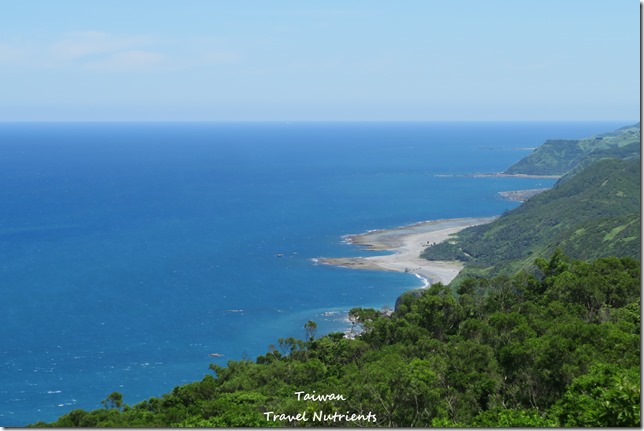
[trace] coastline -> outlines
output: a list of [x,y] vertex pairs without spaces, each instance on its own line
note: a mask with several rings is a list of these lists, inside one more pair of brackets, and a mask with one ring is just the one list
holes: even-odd
[[500,196],[511,201],[524,202],[529,199],[551,188],[539,188],[537,189],[529,189],[509,191],[505,191],[499,192]]
[[468,227],[489,223],[498,217],[480,217],[474,218],[442,219],[422,222],[387,230],[377,230],[355,235],[348,235],[344,237],[347,243],[363,246],[369,250],[387,250],[395,253],[381,256],[338,258],[317,258],[315,262],[352,269],[394,271],[414,274],[424,281],[426,288],[429,284],[440,282],[446,285],[450,283],[463,268],[463,263],[455,261],[430,261],[420,257],[421,252],[429,246],[445,241],[452,235]]
[[462,177],[485,178],[513,178],[548,179],[560,179],[563,175],[549,175],[527,174],[512,174],[502,172],[498,173],[483,173],[461,174],[434,174],[435,177]]

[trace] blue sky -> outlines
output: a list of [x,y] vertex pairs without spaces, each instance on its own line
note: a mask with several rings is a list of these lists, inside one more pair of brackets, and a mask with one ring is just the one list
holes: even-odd
[[31,0],[3,2],[0,30],[0,121],[168,121],[207,121],[406,120],[419,121],[468,120],[638,120],[640,93],[639,2],[632,0],[545,0],[533,1],[501,0],[385,0],[174,0]]

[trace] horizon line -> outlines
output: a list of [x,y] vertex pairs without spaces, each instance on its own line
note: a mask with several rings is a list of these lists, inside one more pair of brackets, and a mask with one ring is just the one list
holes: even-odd
[[612,122],[641,123],[641,118],[636,120],[632,119],[446,119],[434,120],[430,119],[422,120],[405,120],[391,119],[387,120],[369,119],[351,119],[347,120],[331,119],[310,119],[304,120],[300,119],[290,120],[270,120],[248,119],[226,120],[146,120],[142,119],[126,120],[108,120],[104,119],[94,120],[73,119],[65,120],[30,120],[26,119],[12,120],[4,120],[0,119],[0,124],[27,123],[46,123],[50,124],[57,123],[88,123],[188,123],[216,124],[245,123],[271,123],[275,124],[310,123],[441,123],[458,122],[462,123],[467,122],[485,123],[504,122],[582,122]]

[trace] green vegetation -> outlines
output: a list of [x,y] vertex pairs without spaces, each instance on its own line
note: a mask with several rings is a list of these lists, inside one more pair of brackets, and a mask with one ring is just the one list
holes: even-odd
[[563,175],[572,171],[576,172],[596,161],[606,158],[626,159],[639,157],[640,151],[640,123],[635,125],[622,128],[614,132],[598,135],[594,137],[577,140],[549,140],[539,147],[532,153],[507,169],[506,174],[555,175]]
[[465,229],[450,241],[430,247],[422,255],[429,260],[460,260],[466,262],[466,268],[459,276],[456,283],[468,276],[487,276],[501,274],[511,275],[522,269],[531,270],[534,259],[551,255],[557,247],[573,258],[584,259],[612,256],[628,256],[640,260],[640,219],[640,172],[639,159],[626,160],[608,159],[594,163],[573,176],[560,180],[553,188],[538,195],[489,224]]
[[170,393],[128,407],[121,393],[111,393],[102,403],[105,408],[92,411],[74,410],[50,424],[39,422],[35,427],[278,427],[282,426],[491,427],[640,427],[640,170],[638,125],[580,141],[550,141],[507,171],[512,173],[567,174],[552,189],[538,195],[489,224],[463,230],[450,241],[428,248],[423,255],[428,259],[465,261],[467,266],[451,286],[436,285],[401,295],[392,314],[357,307],[350,312],[350,321],[363,331],[355,340],[336,332],[316,339],[317,324],[311,320],[305,324],[306,340],[283,338],[255,361],[230,361],[227,367],[211,365],[212,374],[201,381],[177,387]]
[[[483,427],[640,426],[640,264],[630,258],[605,258],[590,262],[570,260],[558,250],[549,260],[537,260],[537,276],[521,273],[513,277],[465,280],[456,292],[440,283],[418,293],[403,295],[390,318],[372,309],[352,309],[351,318],[365,329],[361,336],[353,340],[336,333],[307,341],[284,339],[255,361],[230,361],[227,367],[211,366],[216,376],[206,376],[202,381],[178,387],[169,393],[131,406],[123,405],[121,394],[112,393],[104,403],[105,408],[93,411],[74,410],[51,424],[38,423],[34,426],[93,427],[355,426]],[[297,399],[295,392],[342,395],[325,401]],[[363,421],[332,420],[334,414],[363,414]],[[327,414],[326,419],[313,422],[315,412]]]

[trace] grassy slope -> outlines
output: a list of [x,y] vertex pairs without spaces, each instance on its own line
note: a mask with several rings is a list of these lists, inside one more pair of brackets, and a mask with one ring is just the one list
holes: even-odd
[[539,147],[532,153],[507,169],[506,174],[556,175],[563,175],[571,171],[577,171],[593,162],[602,158],[619,158],[624,159],[638,157],[640,150],[640,123],[635,125],[622,128],[610,133],[597,135],[593,137],[577,140],[549,140]]
[[640,159],[622,160],[609,159],[597,162],[570,178],[559,182],[551,189],[535,197],[491,223],[462,231],[452,243],[443,243],[426,250],[423,256],[431,260],[458,259],[468,262],[459,279],[467,275],[511,274],[521,269],[529,269],[536,257],[548,257],[558,246],[568,255],[577,259],[589,259],[614,255],[640,259]]

